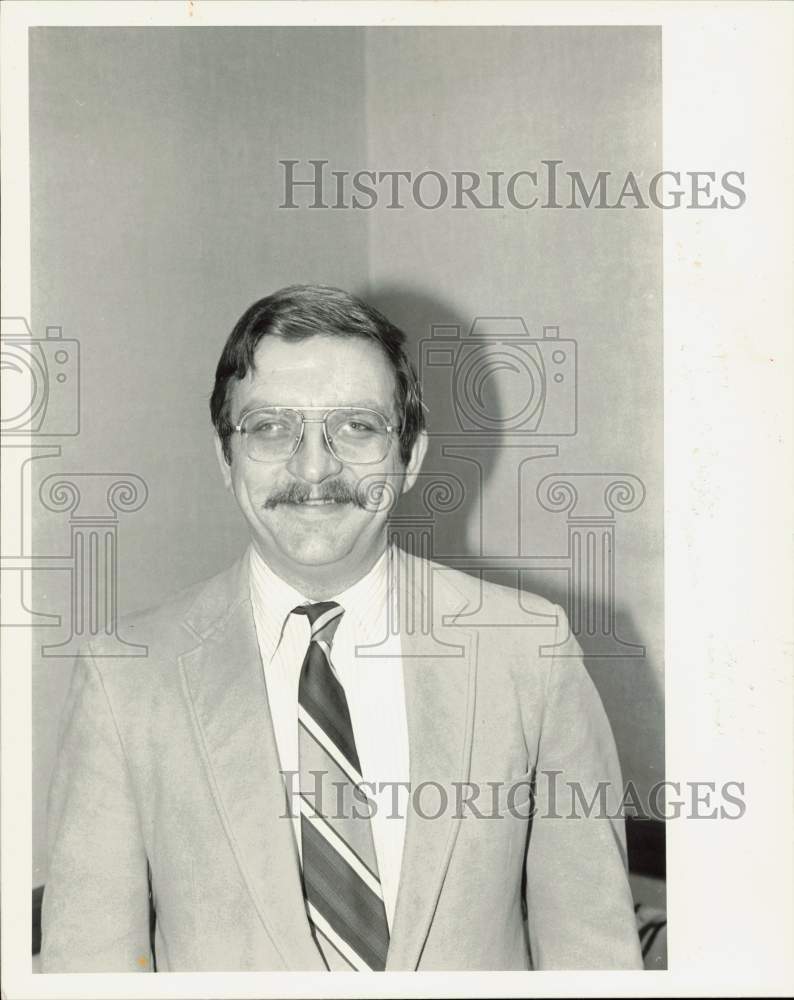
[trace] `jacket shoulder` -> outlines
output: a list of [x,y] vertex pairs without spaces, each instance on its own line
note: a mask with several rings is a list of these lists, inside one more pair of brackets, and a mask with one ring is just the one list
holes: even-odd
[[[238,600],[246,596],[247,591],[243,589],[245,557],[241,557],[233,565],[213,576],[197,582],[181,590],[162,603],[124,615],[118,620],[117,635],[124,641],[139,645],[169,646],[173,643],[184,646],[189,638],[196,640],[211,630],[214,622],[225,617]],[[88,646],[94,656],[112,655],[115,647],[111,647],[105,637],[97,637]]]
[[[570,629],[564,610],[552,601],[532,592],[496,583],[447,567],[440,563],[428,561],[427,570],[442,582],[445,595],[442,603],[449,611],[441,616],[445,624],[470,630],[478,642],[481,682],[503,693],[506,689],[526,692],[528,684],[534,699],[541,698],[555,660],[555,652],[566,645],[566,656],[579,655],[578,647],[570,639]],[[434,602],[439,589],[433,585]]]
[[549,599],[529,591],[489,581],[482,574],[476,575],[461,571],[432,560],[425,560],[430,571],[434,576],[439,573],[439,578],[461,595],[469,605],[498,608],[503,609],[507,607],[523,609],[528,615],[539,615],[556,620],[561,609]]

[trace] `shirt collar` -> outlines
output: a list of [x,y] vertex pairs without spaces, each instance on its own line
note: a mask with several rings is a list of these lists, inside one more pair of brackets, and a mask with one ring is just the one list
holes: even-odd
[[[288,615],[298,605],[308,603],[308,599],[271,570],[252,544],[249,557],[250,571],[250,590],[262,655],[264,662],[269,663],[278,647]],[[337,631],[360,637],[365,642],[378,640],[385,632],[387,587],[390,551],[386,549],[366,575],[342,592],[330,598],[344,608],[345,613]]]

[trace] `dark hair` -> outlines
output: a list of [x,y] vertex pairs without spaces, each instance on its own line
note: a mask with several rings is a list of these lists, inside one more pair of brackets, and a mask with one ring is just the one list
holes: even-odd
[[254,353],[263,336],[277,336],[289,341],[298,341],[317,335],[361,338],[377,343],[389,361],[395,376],[395,400],[400,422],[400,455],[404,464],[408,464],[417,435],[425,426],[421,390],[415,369],[405,350],[406,335],[375,309],[356,297],[338,288],[315,285],[291,285],[252,304],[239,319],[226,342],[217,367],[210,405],[212,421],[221,441],[226,459],[231,462],[230,439],[234,429],[229,416],[229,384],[232,379],[241,380],[254,366]]

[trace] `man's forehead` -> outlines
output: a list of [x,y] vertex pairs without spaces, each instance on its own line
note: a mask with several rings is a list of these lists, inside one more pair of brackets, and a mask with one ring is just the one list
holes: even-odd
[[254,351],[253,363],[245,377],[234,385],[234,398],[239,406],[247,409],[254,405],[273,405],[320,406],[349,405],[366,406],[386,412],[392,410],[396,384],[390,362],[376,343],[353,337],[326,337],[320,335],[290,342],[279,337],[264,337]]

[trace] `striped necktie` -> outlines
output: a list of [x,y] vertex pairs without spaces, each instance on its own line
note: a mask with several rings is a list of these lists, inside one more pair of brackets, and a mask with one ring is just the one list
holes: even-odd
[[318,946],[330,971],[384,970],[390,939],[372,834],[370,801],[361,787],[362,776],[345,693],[330,663],[331,643],[345,609],[331,601],[295,607],[294,613],[307,615],[311,626],[310,643],[301,668],[298,701],[300,803],[303,880],[308,914]]

